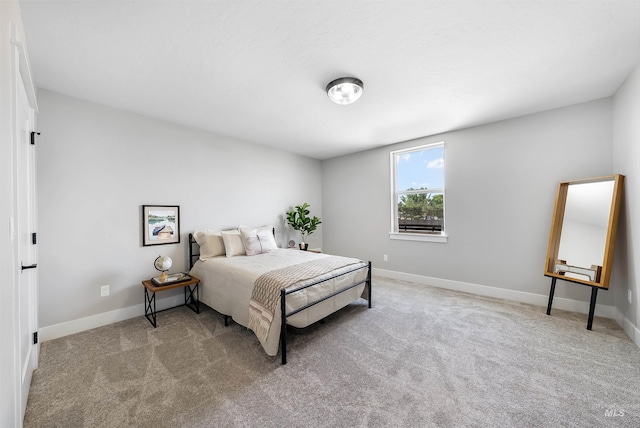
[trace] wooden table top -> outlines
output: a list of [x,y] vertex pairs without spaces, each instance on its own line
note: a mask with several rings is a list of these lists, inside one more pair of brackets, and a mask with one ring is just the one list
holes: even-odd
[[190,280],[174,283],[166,285],[157,285],[150,279],[142,281],[142,285],[147,288],[151,292],[155,292],[167,290],[176,288],[181,287],[194,285],[200,282],[199,279],[191,275],[188,275],[192,278]]

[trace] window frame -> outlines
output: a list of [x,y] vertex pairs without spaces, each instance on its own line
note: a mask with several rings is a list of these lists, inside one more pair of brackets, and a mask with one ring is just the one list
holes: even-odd
[[[445,159],[445,141],[438,142],[420,145],[398,150],[390,151],[390,158],[391,210],[391,229],[389,233],[390,239],[397,240],[418,241],[429,242],[446,243],[448,239],[446,232],[446,183],[443,175],[443,185],[442,189],[443,201],[443,214],[444,220],[442,233],[438,234],[430,234],[403,232],[399,232],[398,205],[398,199],[399,195],[407,193],[398,193],[396,188],[397,184],[396,156],[406,153],[422,151],[438,147],[443,147],[443,159]],[[446,159],[445,164],[443,168],[446,168]]]

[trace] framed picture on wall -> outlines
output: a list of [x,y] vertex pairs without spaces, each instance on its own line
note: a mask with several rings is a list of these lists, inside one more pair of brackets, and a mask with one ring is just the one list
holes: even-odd
[[143,205],[142,210],[142,214],[143,246],[170,244],[180,243],[180,231],[179,227],[180,223],[179,206],[173,205]]

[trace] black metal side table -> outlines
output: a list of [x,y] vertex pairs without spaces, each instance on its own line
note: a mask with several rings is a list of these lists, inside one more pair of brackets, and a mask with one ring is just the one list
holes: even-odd
[[[192,276],[189,280],[167,285],[156,285],[151,279],[142,281],[144,287],[145,303],[145,316],[155,329],[157,326],[157,317],[156,302],[156,293],[159,292],[181,287],[184,287],[184,291],[185,301],[184,306],[188,307],[199,315],[199,279]],[[161,310],[160,312],[177,307],[184,305],[179,305],[174,307]]]

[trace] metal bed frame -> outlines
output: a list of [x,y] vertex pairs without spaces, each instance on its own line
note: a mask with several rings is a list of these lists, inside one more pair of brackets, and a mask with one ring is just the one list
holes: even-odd
[[[307,304],[304,306],[293,311],[287,312],[286,307],[286,300],[287,296],[297,292],[347,274],[363,268],[362,266],[353,269],[333,276],[329,278],[324,279],[290,290],[285,289],[281,290],[281,316],[280,339],[280,345],[282,360],[282,365],[286,365],[287,339],[286,331],[287,323],[287,318],[324,301],[364,283],[367,290],[368,309],[372,307],[372,282],[371,277],[372,263],[368,260],[368,271],[365,279],[350,285],[322,298]],[[199,247],[192,234],[190,232],[189,237],[189,265],[191,269],[200,256]],[[223,314],[226,327],[228,324],[228,315]],[[275,227],[273,231],[275,236]]]

